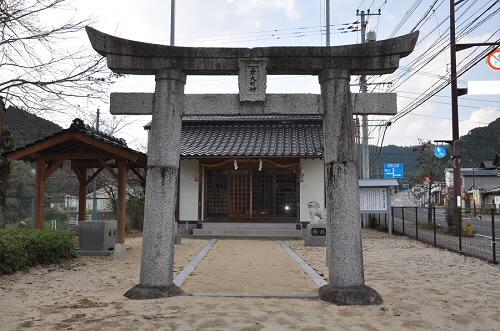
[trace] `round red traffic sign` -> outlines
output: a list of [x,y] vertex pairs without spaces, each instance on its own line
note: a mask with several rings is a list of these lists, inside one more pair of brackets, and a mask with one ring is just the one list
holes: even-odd
[[496,50],[489,54],[488,59],[488,64],[492,69],[496,70],[500,70],[500,50]]

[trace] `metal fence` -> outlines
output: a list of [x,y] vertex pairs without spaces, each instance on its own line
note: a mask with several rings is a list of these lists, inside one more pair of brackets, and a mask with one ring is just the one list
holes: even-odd
[[[78,198],[71,196],[60,198],[47,197],[45,200],[45,216],[44,227],[48,229],[57,230],[72,230],[77,228],[79,220],[78,217]],[[0,224],[0,226],[13,226],[30,228],[34,228],[35,202],[35,197],[7,197],[6,202],[6,224]],[[94,205],[93,198],[88,198],[86,205],[86,220],[108,220],[117,219],[116,201],[109,198],[97,198]],[[127,208],[127,217],[130,227],[142,229],[143,207],[143,202],[135,199],[128,199]]]
[[[435,207],[431,208],[417,207],[392,207],[392,212],[391,219],[393,232],[399,233],[433,245],[437,247],[445,248],[450,250],[496,263],[498,254],[496,238],[500,238],[500,217],[496,214],[500,211],[495,209],[483,210],[461,209],[461,214],[462,222],[453,223],[450,213],[454,211],[445,208]],[[387,217],[378,215],[378,221],[376,216],[371,220],[380,228],[387,228]]]

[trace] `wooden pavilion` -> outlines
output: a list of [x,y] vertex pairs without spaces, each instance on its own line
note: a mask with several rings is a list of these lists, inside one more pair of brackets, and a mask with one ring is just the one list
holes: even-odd
[[36,162],[36,196],[35,227],[41,230],[44,226],[44,204],[46,180],[58,169],[62,167],[65,161],[70,161],[71,167],[79,181],[79,212],[78,217],[79,221],[84,221],[86,217],[86,206],[87,186],[104,170],[108,171],[118,182],[118,228],[117,243],[123,244],[125,240],[127,183],[129,170],[133,172],[141,181],[145,181],[147,162],[147,155],[132,149],[128,148],[125,141],[96,130],[84,124],[83,120],[76,118],[69,128],[37,141],[6,153],[8,159]]

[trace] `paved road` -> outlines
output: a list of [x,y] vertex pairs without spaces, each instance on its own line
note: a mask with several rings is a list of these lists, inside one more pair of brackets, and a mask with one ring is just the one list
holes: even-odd
[[401,191],[392,196],[392,206],[397,207],[403,207],[418,206],[416,199],[414,195],[411,191],[407,190],[403,191]]
[[[481,217],[475,217],[469,213],[463,213],[462,224],[464,230],[469,223],[472,223],[473,233],[478,235],[492,237],[492,232],[491,215],[481,215]],[[418,207],[417,209],[410,207],[404,209],[405,222],[415,224],[416,212],[418,215],[418,222],[423,224],[428,223],[428,208],[424,207]],[[443,229],[447,229],[448,225],[446,219],[446,209],[442,207],[436,207],[436,225]],[[500,239],[500,215],[495,215],[495,237]],[[393,214],[397,217],[402,218],[402,209],[396,207]]]

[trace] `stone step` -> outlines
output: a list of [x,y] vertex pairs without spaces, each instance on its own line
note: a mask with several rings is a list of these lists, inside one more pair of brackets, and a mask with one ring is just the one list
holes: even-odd
[[225,238],[223,237],[231,238],[269,238],[271,239],[288,238],[303,239],[303,230],[287,229],[260,229],[256,228],[252,229],[207,229],[193,229],[193,237],[204,238]]
[[273,229],[292,230],[296,230],[296,223],[253,223],[247,222],[249,223],[239,223],[217,222],[202,222],[203,229]]

